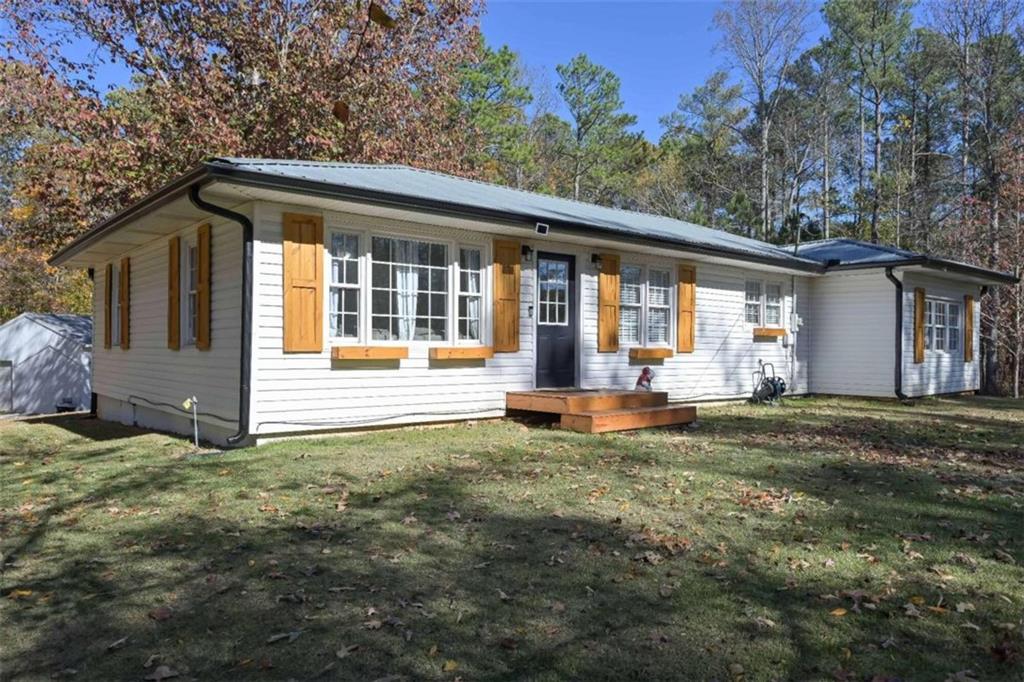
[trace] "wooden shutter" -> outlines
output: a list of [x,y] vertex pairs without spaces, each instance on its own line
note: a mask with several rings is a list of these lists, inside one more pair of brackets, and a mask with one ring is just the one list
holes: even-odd
[[167,310],[167,348],[178,351],[180,347],[180,274],[181,238],[176,236],[170,239],[168,243],[168,287]]
[[973,362],[974,358],[974,297],[967,294],[964,298],[964,338],[963,342],[964,358],[964,362]]
[[521,275],[520,256],[521,245],[519,241],[495,240],[493,245],[494,251],[493,337],[492,342],[494,352],[517,352],[519,348],[520,286]]
[[599,310],[598,315],[598,352],[615,352],[619,350],[620,277],[620,259],[618,255],[608,254],[601,254],[601,267],[598,277]]
[[924,362],[925,350],[925,331],[924,327],[925,317],[925,288],[915,288],[914,327],[914,363],[919,364]]
[[677,351],[683,353],[693,353],[695,345],[696,280],[695,266],[691,265],[679,265],[678,274]]
[[112,345],[112,287],[113,271],[112,264],[108,263],[105,268],[104,287],[104,328],[103,347],[108,350]]
[[120,275],[119,297],[120,305],[120,345],[122,350],[127,350],[130,346],[130,283],[131,279],[130,274],[130,257],[121,258]]
[[211,343],[211,227],[208,223],[199,226],[197,236],[197,315],[196,348],[200,350],[209,350]]
[[283,218],[283,316],[284,333],[283,346],[285,352],[321,352],[323,340],[323,221],[321,216],[284,213]]

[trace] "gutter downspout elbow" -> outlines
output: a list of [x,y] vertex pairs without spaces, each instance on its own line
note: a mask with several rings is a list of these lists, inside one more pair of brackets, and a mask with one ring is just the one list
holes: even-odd
[[895,338],[894,351],[895,355],[894,370],[894,376],[895,396],[903,402],[909,398],[903,391],[903,379],[902,375],[903,359],[903,318],[904,290],[902,281],[893,275],[893,267],[885,267],[885,275],[894,285],[896,289],[895,322]]
[[189,199],[196,208],[238,223],[242,227],[243,239],[242,280],[241,285],[242,297],[239,398],[239,410],[237,431],[226,439],[230,447],[242,446],[249,436],[252,322],[253,304],[253,245],[254,231],[252,221],[245,215],[208,202],[199,195],[201,184],[197,183],[189,186]]

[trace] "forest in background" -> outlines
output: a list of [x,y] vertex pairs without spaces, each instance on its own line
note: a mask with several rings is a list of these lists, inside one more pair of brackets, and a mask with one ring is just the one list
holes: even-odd
[[[0,321],[25,310],[88,310],[89,284],[84,275],[46,267],[45,257],[95,223],[210,156],[245,156],[407,164],[625,209],[657,213],[781,244],[846,236],[918,250],[1019,274],[1024,261],[1024,13],[1018,0],[829,0],[821,5],[795,0],[748,0],[724,4],[713,20],[720,39],[721,67],[664,114],[657,142],[636,131],[616,74],[581,54],[547,74],[530,70],[511,46],[488,46],[478,30],[484,7],[473,0],[406,0],[399,3],[322,0],[214,4],[191,0],[171,4],[120,0],[0,0],[3,60],[0,68]],[[985,390],[1020,395],[1024,346],[1024,287],[993,288],[982,300],[983,369]],[[105,92],[94,83],[101,56],[129,70],[131,83]],[[808,39],[813,22],[824,22],[823,37]]]

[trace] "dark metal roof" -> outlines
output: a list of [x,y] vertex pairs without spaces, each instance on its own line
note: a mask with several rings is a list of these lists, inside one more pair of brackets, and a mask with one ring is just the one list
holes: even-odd
[[878,244],[847,238],[833,238],[813,241],[787,247],[792,252],[817,261],[827,267],[827,271],[860,269],[878,267],[917,266],[956,273],[1010,284],[1018,281],[1014,275],[956,261],[934,257],[889,245]]

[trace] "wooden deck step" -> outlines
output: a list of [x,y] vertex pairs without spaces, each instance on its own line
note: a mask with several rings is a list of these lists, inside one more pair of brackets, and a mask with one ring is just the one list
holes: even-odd
[[525,392],[510,392],[506,394],[506,409],[562,414],[571,413],[582,413],[621,409],[663,406],[668,405],[668,394],[664,392],[583,390],[577,391],[550,391],[541,390]]
[[562,414],[560,422],[562,428],[585,433],[598,433],[638,429],[690,423],[696,420],[696,407],[688,405],[671,406],[663,405],[592,411],[568,414]]

